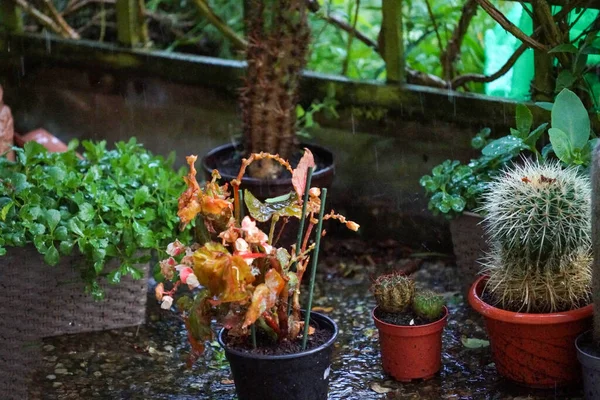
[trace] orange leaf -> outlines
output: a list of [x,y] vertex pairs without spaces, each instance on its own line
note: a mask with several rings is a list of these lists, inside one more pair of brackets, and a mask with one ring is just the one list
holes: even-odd
[[246,285],[252,283],[254,280],[251,267],[239,256],[232,256],[227,249],[222,244],[215,242],[209,242],[199,249],[193,254],[194,264],[194,272],[200,284],[208,288],[212,296],[218,296],[218,302],[225,302],[244,301],[249,295],[246,290]]
[[200,188],[196,179],[196,170],[194,166],[197,156],[192,155],[185,158],[190,168],[189,174],[183,178],[188,187],[181,195],[178,201],[178,215],[181,221],[182,227],[194,219],[201,210],[201,206],[198,200],[198,196],[200,193]]
[[298,164],[292,175],[292,183],[295,190],[298,196],[298,199],[302,199],[305,190],[307,176],[309,167],[315,167],[315,164],[313,155],[309,149],[305,148],[305,152]]
[[246,285],[253,282],[254,278],[251,267],[239,256],[233,256],[230,263],[225,268],[223,274],[223,280],[225,284],[224,290],[219,297],[220,302],[240,302],[245,300],[249,297],[249,293],[246,290]]
[[285,286],[285,281],[275,269],[270,269],[265,276],[265,283],[257,286],[253,294],[251,304],[247,311],[243,327],[246,328],[253,323],[266,311],[275,306],[278,297]]

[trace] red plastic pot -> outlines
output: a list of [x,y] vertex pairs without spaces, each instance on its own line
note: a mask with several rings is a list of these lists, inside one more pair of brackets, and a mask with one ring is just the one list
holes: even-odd
[[379,331],[379,339],[383,370],[399,381],[406,382],[419,378],[426,379],[433,377],[439,370],[441,366],[442,333],[448,317],[448,310],[444,306],[444,316],[437,321],[426,325],[412,326],[400,326],[386,323],[375,317],[376,307],[372,312],[372,316]]
[[491,306],[481,299],[487,278],[482,276],[473,284],[469,293],[469,302],[474,309],[484,316],[492,353],[498,373],[503,376],[520,384],[537,388],[551,388],[570,385],[581,381],[581,369],[578,363],[575,342],[578,335],[591,328],[593,304],[578,309],[564,312],[536,314],[507,311]]

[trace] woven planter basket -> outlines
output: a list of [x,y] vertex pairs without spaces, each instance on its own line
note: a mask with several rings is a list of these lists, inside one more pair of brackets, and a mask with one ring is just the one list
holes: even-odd
[[462,294],[466,297],[471,286],[481,269],[481,266],[478,261],[489,251],[489,246],[487,242],[487,236],[481,223],[484,219],[480,215],[470,212],[465,212],[458,217],[450,221],[450,229],[452,238],[454,253],[456,257],[456,262],[461,279],[461,286]]
[[143,279],[135,280],[128,276],[123,278],[118,285],[102,284],[105,291],[105,300],[98,302],[85,292],[77,267],[84,259],[80,256],[62,257],[59,265],[53,266],[46,265],[42,257],[32,245],[21,248],[9,248],[7,254],[0,258],[0,338],[0,390],[3,399],[26,399],[28,386],[33,369],[41,360],[40,339],[51,336],[113,329],[144,324],[145,318],[149,264],[137,266],[143,271]]

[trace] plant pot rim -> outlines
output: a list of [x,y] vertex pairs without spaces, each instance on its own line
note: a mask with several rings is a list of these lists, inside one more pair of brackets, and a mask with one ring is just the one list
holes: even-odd
[[371,315],[376,324],[376,325],[390,329],[394,329],[398,331],[403,331],[408,333],[410,331],[414,332],[421,329],[437,328],[441,325],[445,325],[449,315],[449,311],[447,307],[443,305],[444,312],[443,316],[437,320],[428,324],[407,326],[408,325],[396,325],[385,322],[375,316],[375,313],[379,306],[377,306],[371,311]]
[[[331,162],[325,167],[315,171],[312,177],[313,180],[317,179],[322,176],[328,174],[331,170],[335,168],[335,161],[332,152],[323,146],[311,143],[301,142],[300,145],[301,148],[308,147],[313,153],[326,154],[330,155]],[[213,169],[208,165],[207,160],[219,153],[234,150],[241,144],[235,142],[233,143],[227,143],[216,147],[209,151],[202,159],[202,169],[210,174]],[[275,185],[284,185],[289,184],[291,178],[268,179],[268,183]],[[245,175],[243,178],[243,182],[259,184],[266,181],[263,179],[255,178]],[[219,172],[224,180],[230,181],[237,177],[235,176]]]
[[479,219],[483,219],[485,218],[482,214],[472,211],[464,211],[463,210],[462,215]]
[[600,357],[592,355],[586,351],[581,348],[579,344],[582,339],[583,341],[585,337],[593,335],[592,334],[592,330],[590,329],[578,335],[575,341],[575,345],[579,353],[585,354],[586,357],[590,358],[595,360],[595,362],[600,363]]
[[469,303],[473,309],[487,318],[509,323],[525,325],[550,325],[566,323],[580,320],[592,316],[593,310],[593,304],[589,304],[583,307],[577,309],[566,311],[551,313],[527,313],[508,311],[493,306],[485,302],[480,296],[487,281],[488,276],[481,276],[474,282],[469,291],[468,296]]
[[225,351],[240,357],[259,360],[284,360],[295,359],[312,355],[328,347],[332,346],[337,338],[339,331],[338,327],[334,320],[323,314],[311,311],[311,320],[315,315],[328,321],[333,327],[331,338],[321,345],[315,348],[303,352],[281,355],[262,355],[249,353],[237,350],[227,346],[223,341],[223,337],[226,332],[226,328],[222,328],[219,332],[217,338],[219,344]]

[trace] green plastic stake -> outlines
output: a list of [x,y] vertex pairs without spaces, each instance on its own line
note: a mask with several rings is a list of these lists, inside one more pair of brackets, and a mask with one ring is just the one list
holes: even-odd
[[[243,191],[242,189],[238,189],[239,205],[239,211],[238,209],[236,215],[238,215],[238,225],[242,226],[241,225],[241,223],[244,217],[244,198]],[[251,337],[253,349],[257,347],[256,336],[256,329],[255,324],[251,324]]]
[[309,328],[310,316],[312,306],[314,291],[314,286],[315,282],[318,259],[320,244],[322,233],[322,227],[327,194],[327,190],[325,187],[322,191],[321,206],[319,214],[319,218],[316,231],[315,246],[312,262],[312,267],[309,288],[309,293],[308,304],[305,313],[306,313],[302,345],[302,350],[306,349]]
[[[310,166],[307,171],[307,175],[305,185],[305,191],[303,197],[302,213],[300,219],[296,245],[296,257],[300,252],[300,248],[302,241],[302,237],[305,223],[306,215],[306,208],[308,200],[309,192],[310,187],[314,168]],[[295,261],[290,267],[290,271],[295,272],[297,263]],[[292,306],[291,301],[288,304],[288,315],[290,315]]]

